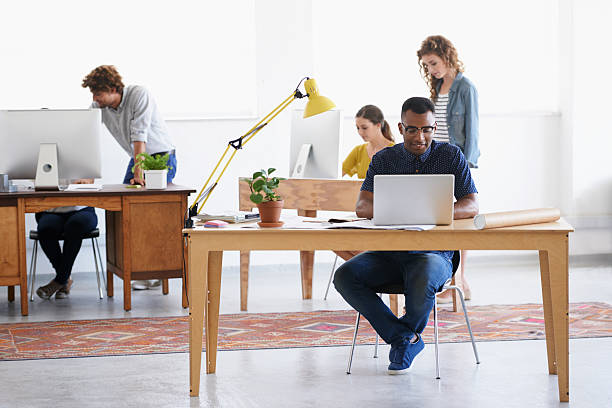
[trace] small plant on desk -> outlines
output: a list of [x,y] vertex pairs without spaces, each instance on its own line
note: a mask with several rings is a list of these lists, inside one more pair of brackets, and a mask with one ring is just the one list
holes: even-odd
[[276,191],[280,183],[284,178],[270,176],[276,169],[270,167],[267,171],[263,169],[254,173],[251,179],[247,179],[251,193],[250,200],[257,205],[260,214],[261,222],[257,223],[262,227],[279,227],[284,224],[280,220],[280,216],[283,204],[283,201]]
[[167,153],[163,155],[151,155],[147,153],[141,153],[136,156],[136,160],[132,169],[133,173],[138,167],[144,171],[145,184],[148,189],[165,189],[167,186],[167,171],[172,166],[168,166],[169,154]]

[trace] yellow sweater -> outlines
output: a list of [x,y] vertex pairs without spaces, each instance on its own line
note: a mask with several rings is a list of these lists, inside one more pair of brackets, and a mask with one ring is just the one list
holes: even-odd
[[[358,178],[363,179],[365,178],[371,159],[368,155],[367,148],[367,143],[360,145],[356,146],[349,154],[343,162],[342,167],[343,173],[344,173],[350,176],[357,174]],[[392,146],[395,144],[391,141],[388,146]]]

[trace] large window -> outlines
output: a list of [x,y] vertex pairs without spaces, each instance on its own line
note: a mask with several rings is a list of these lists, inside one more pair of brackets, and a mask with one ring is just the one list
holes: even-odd
[[102,1],[80,0],[22,0],[6,2],[0,14],[0,52],[2,64],[0,79],[0,109],[35,108],[64,108],[87,107],[91,100],[91,94],[80,86],[82,78],[96,66],[106,64],[116,65],[126,84],[140,84],[150,89],[166,117],[220,117],[252,115],[256,113],[255,42],[254,0],[211,1],[183,0],[160,2],[140,0],[108,0]]
[[480,109],[482,113],[516,113],[521,112],[558,111],[558,6],[555,0],[502,2],[483,0],[442,0],[435,2],[354,0],[350,2],[313,0],[313,19],[315,66],[317,78],[325,87],[326,94],[351,115],[361,106],[370,103],[379,105],[387,115],[399,115],[399,108],[406,97],[419,95],[430,96],[419,71],[416,54],[424,37],[436,34],[444,35],[454,43],[465,66],[465,75],[475,83],[480,95]]

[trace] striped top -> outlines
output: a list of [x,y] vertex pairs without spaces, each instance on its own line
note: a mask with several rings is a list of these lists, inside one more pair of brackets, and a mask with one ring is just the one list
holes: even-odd
[[439,142],[449,142],[449,137],[447,123],[447,108],[449,96],[447,92],[447,94],[439,94],[435,102],[435,117],[437,124],[437,129],[434,135],[433,139]]

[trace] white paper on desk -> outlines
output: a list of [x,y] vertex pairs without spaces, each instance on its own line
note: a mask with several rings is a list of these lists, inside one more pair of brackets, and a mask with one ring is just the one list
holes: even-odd
[[97,191],[102,189],[104,185],[100,184],[92,183],[94,184],[69,184],[65,191]]
[[[310,217],[297,216],[287,215],[283,215],[280,220],[285,223],[281,227],[275,228],[262,228],[264,229],[323,229],[327,228],[330,224],[323,220],[318,220],[314,218]],[[240,225],[240,229],[256,229],[261,228],[257,223],[246,225]]]
[[320,229],[324,228],[327,223],[323,220],[319,220],[315,218],[309,217],[290,215],[282,215],[281,220],[285,224],[279,228],[286,229]]
[[367,229],[390,230],[410,230],[421,231],[433,229],[436,225],[374,225],[371,219],[367,219],[365,220],[359,220],[350,222],[346,222],[326,225],[324,228],[331,229]]
[[[334,223],[324,222],[316,222],[319,221],[310,217],[296,216],[283,216],[280,220],[284,222],[282,229],[366,229],[389,230],[411,230],[420,231],[433,229],[436,225],[394,225],[386,226],[374,225],[372,220],[358,220],[350,222]],[[256,224],[248,227],[255,228],[259,228]]]

